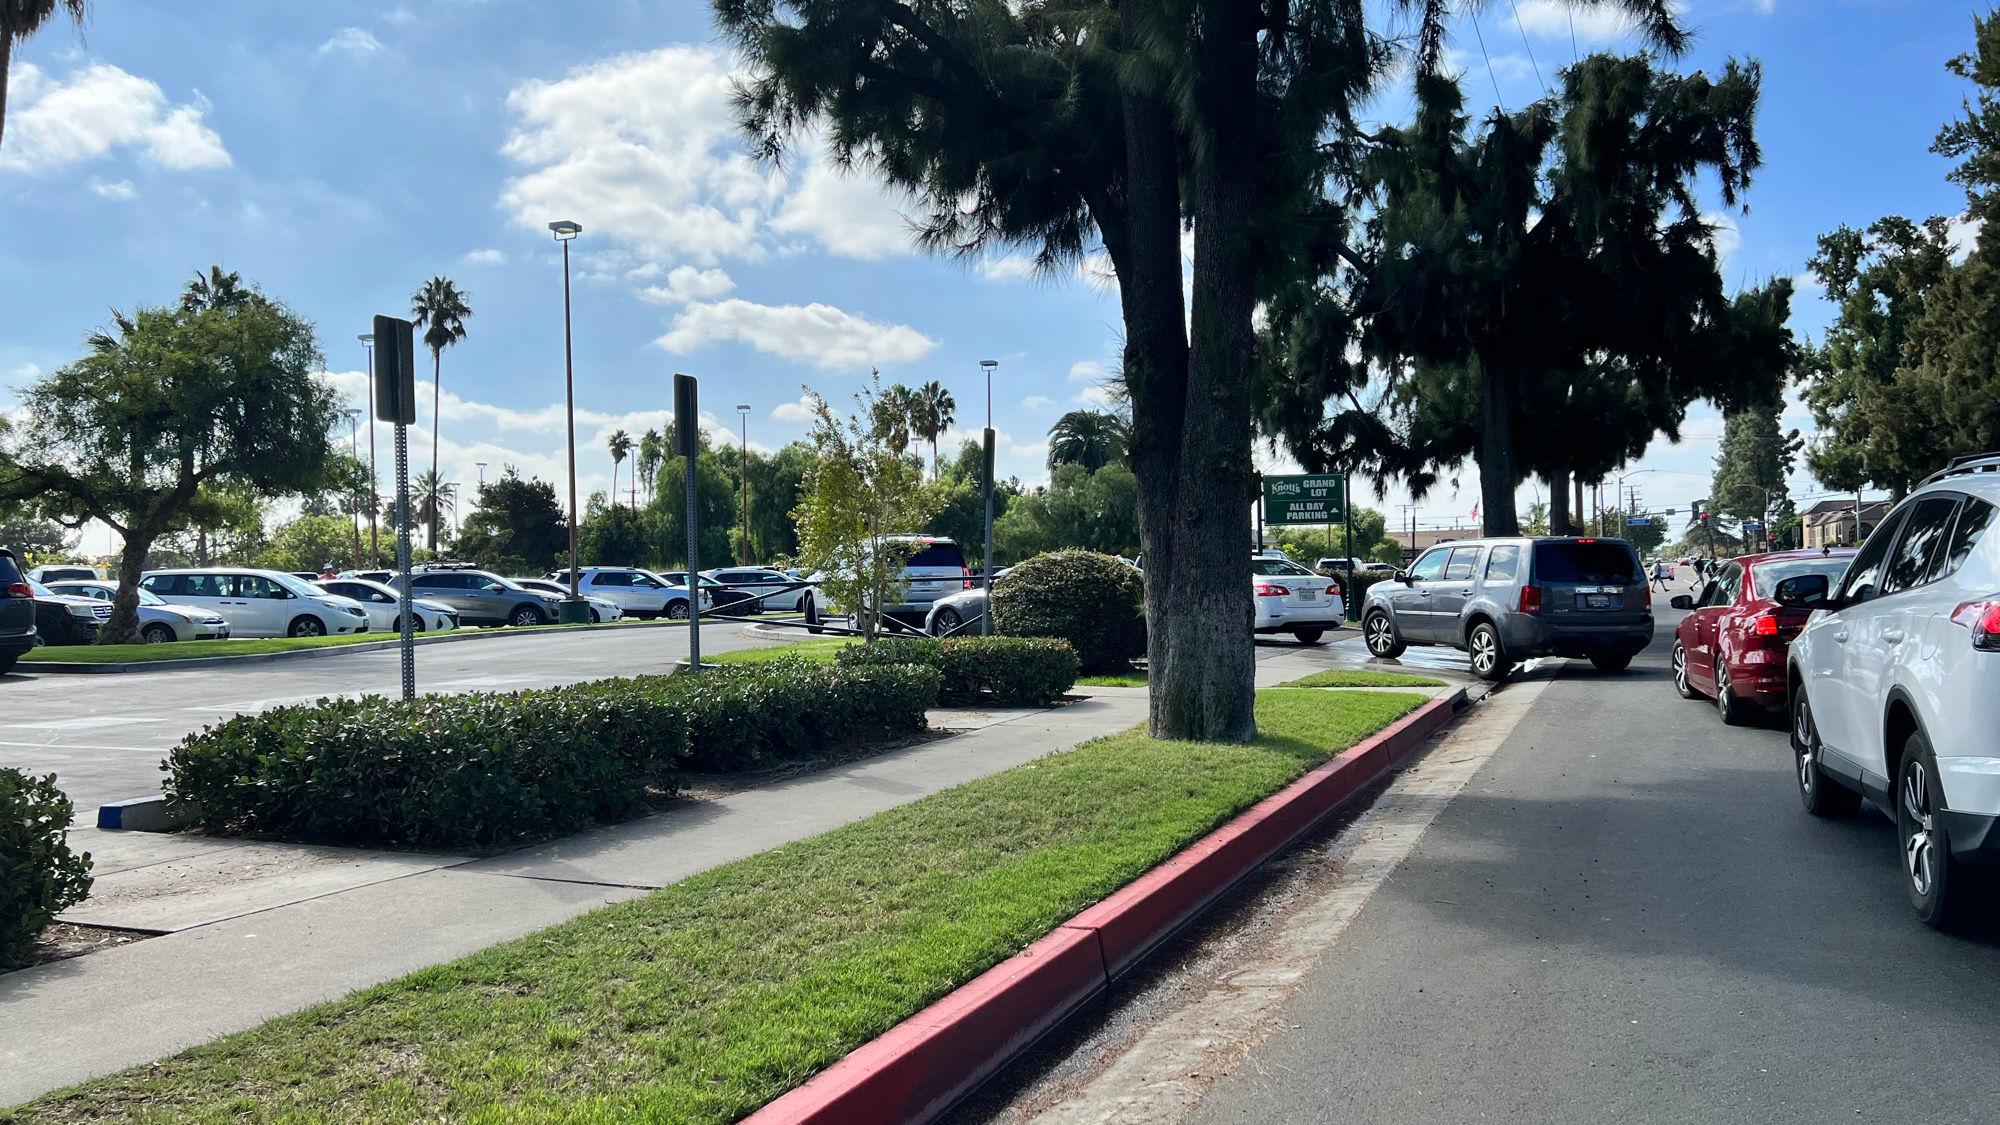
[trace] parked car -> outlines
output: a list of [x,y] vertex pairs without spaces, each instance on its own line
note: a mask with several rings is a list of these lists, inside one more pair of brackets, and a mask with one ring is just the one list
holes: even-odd
[[2000,864],[2000,757],[1994,756],[1993,733],[2000,721],[2000,550],[2000,536],[1992,532],[2000,502],[2000,453],[1960,461],[1925,480],[1871,532],[1837,583],[1820,573],[1786,579],[1773,590],[1777,603],[1815,611],[1788,651],[1787,678],[1798,791],[1807,812],[1824,817],[1850,814],[1864,799],[1896,821],[1904,888],[1920,920],[1935,927],[1950,928],[1993,897],[1995,864]]
[[[620,620],[623,616],[623,610],[619,603],[605,597],[586,594],[585,599],[590,608],[590,622],[596,624]],[[549,579],[533,578],[511,578],[514,583],[528,590],[553,594],[560,599],[566,599],[569,595],[569,588],[566,582],[560,583]]]
[[[577,587],[580,595],[616,603],[624,615],[640,618],[656,618],[685,619],[688,615],[688,590],[684,582],[635,567],[594,566],[578,568]],[[544,580],[555,584],[560,590],[560,597],[568,597],[570,574],[566,568],[547,575]],[[700,605],[705,612],[711,607],[712,600],[704,595]]]
[[1633,548],[1623,540],[1584,538],[1460,539],[1428,549],[1394,579],[1378,582],[1367,594],[1362,623],[1363,636],[1372,654],[1385,659],[1398,656],[1410,645],[1446,645],[1469,652],[1473,674],[1492,681],[1504,679],[1518,660],[1541,656],[1587,657],[1601,671],[1621,671],[1651,642],[1654,626],[1650,589]]
[[758,603],[761,611],[803,612],[805,603],[814,596],[811,586],[800,584],[803,580],[785,571],[768,567],[714,568],[703,572],[705,576],[736,592],[754,596],[761,594],[767,595]]
[[478,569],[436,566],[418,572],[398,581],[409,581],[413,595],[442,603],[452,609],[465,624],[522,627],[548,624],[557,620],[560,598],[543,592],[524,589],[506,578]]
[[[360,579],[338,578],[319,580],[315,585],[331,594],[351,599],[361,606],[367,615],[369,629],[401,634],[401,591],[386,583]],[[451,631],[459,627],[456,610],[448,604],[427,598],[412,598],[412,626],[414,631]]]
[[31,569],[26,573],[29,580],[47,585],[58,581],[75,580],[96,580],[101,577],[94,568],[76,564],[45,564]]
[[[978,619],[986,614],[988,602],[987,591],[978,578],[974,577],[966,589],[936,601],[927,615],[924,626],[926,633],[940,637],[958,634],[975,634],[979,632]],[[995,585],[1011,571],[1011,566],[995,569],[993,578]]]
[[393,584],[396,572],[389,570],[351,570],[338,572],[337,577],[343,579],[355,579],[386,584]]
[[1670,600],[1672,608],[1692,610],[1678,625],[1671,658],[1675,689],[1684,698],[1715,697],[1722,722],[1733,726],[1750,720],[1755,708],[1782,714],[1787,703],[1785,651],[1811,615],[1805,606],[1780,606],[1772,596],[1779,583],[1793,577],[1817,573],[1837,582],[1855,551],[1844,549],[1830,553],[1795,551],[1746,556],[1722,565],[1698,596],[1678,595]]
[[[701,592],[703,613],[713,612],[724,616],[741,616],[756,612],[755,605],[750,601],[751,595],[730,589],[715,579],[702,575],[696,575],[697,587]],[[683,571],[648,572],[651,575],[669,585],[686,589],[690,587],[689,575]],[[669,612],[668,616],[678,618],[686,615]]]
[[32,589],[11,551],[0,548],[0,675],[10,671],[19,658],[38,645],[37,607]]
[[1368,561],[1357,557],[1332,557],[1318,559],[1312,570],[1324,576],[1332,577],[1345,574],[1350,568],[1357,572],[1368,570],[1369,565]]
[[234,637],[305,637],[362,633],[370,629],[366,612],[352,599],[330,594],[290,574],[274,571],[227,567],[178,569],[147,572],[138,584],[167,602],[213,611],[226,619]]
[[[141,588],[136,591],[139,603],[137,608],[141,637],[147,643],[166,643],[185,640],[227,640],[231,634],[229,623],[221,614],[200,607],[167,603],[149,590]],[[63,581],[46,584],[54,593],[113,602],[116,594],[116,585],[101,581]]]
[[1345,606],[1338,583],[1284,557],[1258,553],[1250,559],[1255,609],[1253,632],[1262,635],[1290,632],[1300,644],[1317,644],[1327,630],[1338,629],[1345,621]]
[[95,642],[104,622],[108,620],[113,608],[111,602],[102,599],[57,593],[41,583],[29,579],[28,585],[34,600],[38,643],[51,646],[88,644]]

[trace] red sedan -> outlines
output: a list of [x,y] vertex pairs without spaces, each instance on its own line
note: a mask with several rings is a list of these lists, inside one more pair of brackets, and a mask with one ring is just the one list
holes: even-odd
[[1731,726],[1751,720],[1753,707],[1780,712],[1786,705],[1786,648],[1811,615],[1809,608],[1781,607],[1770,597],[1780,581],[1802,575],[1823,574],[1836,586],[1856,551],[1845,549],[1829,551],[1793,551],[1744,556],[1721,563],[1698,597],[1680,595],[1669,601],[1672,608],[1693,610],[1678,624],[1671,658],[1675,688],[1683,698],[1715,697],[1722,720]]

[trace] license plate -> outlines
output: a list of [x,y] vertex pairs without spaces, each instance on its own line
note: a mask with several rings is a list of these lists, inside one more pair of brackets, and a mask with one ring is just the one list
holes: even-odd
[[1611,597],[1607,595],[1586,595],[1586,609],[1608,609],[1611,605]]
[[1302,589],[1297,591],[1298,600],[1305,602],[1316,601],[1319,595],[1317,591],[1309,589]]

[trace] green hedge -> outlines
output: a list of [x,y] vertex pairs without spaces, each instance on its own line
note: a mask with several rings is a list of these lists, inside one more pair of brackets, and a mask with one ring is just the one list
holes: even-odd
[[1010,636],[1061,638],[1073,648],[1084,672],[1094,674],[1121,672],[1146,651],[1143,578],[1140,572],[1115,557],[1082,550],[1062,550],[1033,557],[1016,566],[993,586],[992,611],[996,631]]
[[937,695],[937,676],[927,669],[853,671],[780,665],[690,676],[617,679],[507,694],[429,695],[408,703],[380,698],[329,700],[234,718],[186,738],[166,759],[168,798],[184,802],[204,830],[356,843],[481,848],[577,830],[592,822],[620,820],[635,813],[650,791],[676,789],[683,766],[719,770],[743,769],[810,753],[865,732],[904,733],[924,729],[924,710]]
[[74,855],[67,845],[66,832],[73,820],[73,805],[57,787],[55,775],[37,778],[9,768],[0,768],[0,965],[12,965],[28,942],[62,911],[86,899],[92,884],[90,854]]
[[1075,683],[1081,668],[1075,652],[1067,642],[1055,638],[994,637],[916,638],[882,638],[871,644],[849,646],[837,652],[837,665],[848,667],[886,667],[916,665],[934,668],[941,675],[939,702],[960,705],[990,700],[1004,706],[1043,707],[1058,701]]
[[1351,590],[1347,589],[1348,581],[1344,573],[1336,575],[1344,590],[1345,603],[1353,614],[1358,614],[1366,599],[1368,592],[1377,584],[1394,578],[1396,572],[1388,571],[1377,571],[1373,572],[1356,572]]

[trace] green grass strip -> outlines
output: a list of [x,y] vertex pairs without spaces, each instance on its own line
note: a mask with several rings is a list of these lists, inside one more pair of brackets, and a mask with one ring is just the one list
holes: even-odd
[[159,644],[86,645],[42,646],[22,656],[21,663],[133,663],[167,661],[223,656],[257,655],[311,648],[333,647],[395,639],[393,633],[371,633],[301,638],[255,638],[220,640],[183,641]]
[[1431,678],[1368,670],[1339,669],[1321,672],[1281,685],[1285,687],[1304,688],[1341,687],[1441,687],[1449,686],[1443,681]]
[[1148,680],[1146,672],[1134,670],[1129,672],[1081,676],[1077,681],[1077,686],[1090,687],[1147,687]]
[[849,638],[834,638],[802,641],[778,645],[764,646],[703,655],[703,663],[753,665],[770,663],[786,659],[802,659],[813,664],[833,664],[840,650],[856,642]]
[[1261,740],[1249,746],[1152,741],[1136,731],[1103,739],[938,794],[811,839],[724,866],[646,896],[133,1070],[0,1113],[0,1121],[729,1122],[784,1092],[1151,868],[1228,818],[1421,703],[1414,695],[1271,690],[1258,694]]

